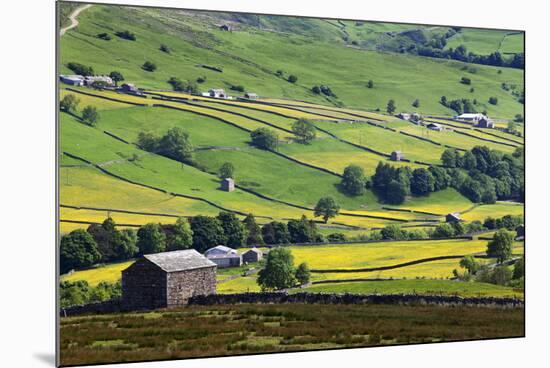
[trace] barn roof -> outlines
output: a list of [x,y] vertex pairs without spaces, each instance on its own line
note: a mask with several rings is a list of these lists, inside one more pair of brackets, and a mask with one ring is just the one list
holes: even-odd
[[234,249],[223,245],[219,245],[209,249],[204,253],[206,254],[211,253],[211,252],[216,250],[227,254],[233,254],[237,253]]
[[148,260],[167,272],[175,272],[194,269],[210,267],[216,266],[216,264],[206,258],[195,250],[191,249],[192,250],[182,250],[159,253],[144,255],[144,258]]
[[252,248],[244,253],[245,254],[249,253],[253,253],[262,254],[262,251],[254,247],[255,248]]

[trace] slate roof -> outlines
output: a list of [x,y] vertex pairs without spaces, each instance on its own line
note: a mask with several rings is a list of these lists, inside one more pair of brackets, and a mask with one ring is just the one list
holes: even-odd
[[144,258],[148,260],[167,272],[175,272],[210,267],[216,266],[216,264],[206,258],[195,250],[191,249],[192,250],[184,250],[174,251],[152,254],[144,255]]
[[449,213],[447,216],[447,218],[453,218],[457,220],[460,220],[460,213],[454,212],[456,213]]
[[[223,245],[219,245],[209,249],[205,252],[205,256],[208,258],[223,258],[228,257],[226,258],[238,257],[237,251],[229,247]],[[221,254],[217,254],[217,252],[220,252]]]

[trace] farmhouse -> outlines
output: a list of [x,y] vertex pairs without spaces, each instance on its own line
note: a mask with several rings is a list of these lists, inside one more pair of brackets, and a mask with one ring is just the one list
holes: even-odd
[[225,92],[224,89],[209,89],[207,93],[203,94],[209,97],[220,98],[226,98],[228,97]]
[[483,114],[479,113],[465,113],[454,117],[454,119],[468,122],[477,123],[482,119],[484,119],[488,120],[487,116]]
[[404,120],[409,120],[411,118],[411,114],[407,113],[401,113],[397,114],[397,117]]
[[263,252],[255,247],[251,249],[242,254],[242,261],[247,263],[251,263],[260,261],[261,260],[263,256]]
[[256,93],[246,92],[244,95],[245,98],[250,99],[258,99],[259,97]]
[[211,261],[215,263],[218,267],[222,268],[231,267],[239,267],[242,263],[242,257],[238,254],[236,250],[222,245],[218,245],[218,246],[208,249],[205,253],[206,258]]
[[400,151],[392,151],[390,159],[393,161],[401,161],[404,157],[403,153]]
[[216,290],[216,264],[206,258],[195,250],[180,250],[176,251],[145,255],[139,259],[126,269],[122,271],[122,300],[125,308],[133,310],[163,308],[188,304],[187,301],[191,296],[215,294]]
[[459,213],[450,213],[446,215],[446,222],[457,222],[461,221]]
[[84,84],[84,77],[80,75],[60,75],[60,81],[66,84],[76,86],[83,86]]
[[234,181],[232,178],[225,178],[221,180],[221,188],[222,190],[227,192],[231,192],[235,190],[235,186]]
[[431,130],[438,131],[442,131],[443,129],[442,125],[435,123],[429,123],[426,127]]

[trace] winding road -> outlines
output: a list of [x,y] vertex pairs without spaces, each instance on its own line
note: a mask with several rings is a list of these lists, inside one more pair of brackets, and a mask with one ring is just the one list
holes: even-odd
[[76,27],[79,23],[77,19],[76,19],[81,12],[92,6],[92,4],[88,4],[77,8],[73,11],[69,17],[71,24],[65,27],[60,30],[60,36],[62,36],[69,30]]

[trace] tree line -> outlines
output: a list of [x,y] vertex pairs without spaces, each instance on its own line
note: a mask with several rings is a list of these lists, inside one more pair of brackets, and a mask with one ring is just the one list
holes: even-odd
[[202,253],[213,246],[224,245],[235,248],[251,245],[260,246],[267,244],[280,244],[322,242],[326,239],[319,233],[315,222],[304,216],[300,220],[292,219],[287,222],[272,221],[260,226],[252,214],[247,215],[242,221],[234,214],[229,212],[221,212],[215,217],[199,215],[187,218],[179,217],[174,224],[149,223],[141,226],[137,231],[133,229],[117,229],[115,221],[109,217],[100,224],[92,224],[86,229],[77,229],[61,237],[60,254],[61,274],[71,270],[89,267],[96,264],[127,260],[146,254],[186,249],[194,249]]

